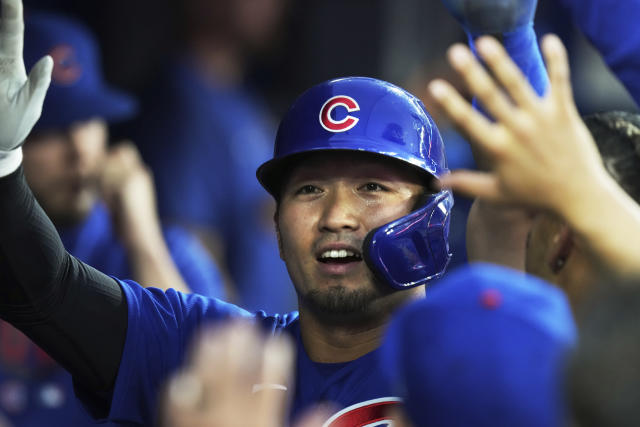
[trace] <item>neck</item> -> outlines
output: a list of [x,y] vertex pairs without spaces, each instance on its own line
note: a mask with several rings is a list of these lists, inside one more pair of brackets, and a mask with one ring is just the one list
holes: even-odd
[[232,87],[240,84],[244,76],[244,71],[245,65],[242,53],[235,43],[215,40],[211,40],[204,38],[200,38],[192,41],[190,50],[196,61],[196,65],[200,71],[213,85],[225,87]]
[[424,297],[424,287],[419,287],[410,290],[400,291],[388,296],[380,304],[384,309],[370,311],[374,314],[359,318],[343,316],[338,317],[325,315],[309,309],[300,302],[300,328],[301,336],[305,349],[311,360],[322,363],[339,363],[354,360],[374,350],[380,346],[389,321],[394,311],[411,300]]

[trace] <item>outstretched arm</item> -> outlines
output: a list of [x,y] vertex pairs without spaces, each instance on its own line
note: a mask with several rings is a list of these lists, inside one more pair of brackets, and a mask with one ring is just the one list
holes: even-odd
[[606,63],[622,82],[637,104],[640,105],[640,44],[640,33],[638,29],[638,23],[640,19],[640,2],[633,0],[561,0],[558,2],[567,8],[575,23],[602,55]]
[[[445,5],[460,23],[467,34],[471,50],[476,52],[475,40],[482,35],[495,35],[502,43],[506,51],[538,95],[543,95],[548,87],[548,79],[533,26],[533,20],[538,0],[443,0]],[[486,200],[476,199],[473,204],[467,220],[466,245],[468,260],[472,262],[487,262],[504,265],[520,270],[524,270],[526,239],[532,224],[533,214],[522,208],[495,204]],[[473,149],[474,157],[476,163],[481,170],[491,169],[491,162],[481,151]],[[474,106],[490,117],[490,113],[474,98]]]
[[36,201],[26,182],[20,165],[22,157],[21,145],[40,115],[53,64],[49,56],[39,61],[27,77],[22,57],[23,29],[22,6],[21,0],[2,0],[0,24],[0,276],[2,280],[0,288],[0,316],[20,329],[72,373],[77,384],[90,390],[100,403],[106,403],[117,372],[126,333],[127,313],[122,291],[115,280],[78,261],[66,252],[54,227]]
[[[477,42],[478,52],[495,76],[491,77],[465,46],[458,45],[451,47],[450,56],[454,68],[462,76],[472,92],[479,98],[496,121],[492,123],[474,109],[446,82],[440,80],[430,83],[430,91],[453,121],[470,135],[472,144],[491,160],[492,168],[490,172],[458,171],[443,179],[442,183],[459,191],[494,202],[505,203],[552,212],[566,220],[586,248],[599,260],[619,274],[640,274],[640,246],[634,243],[640,241],[640,207],[617,184],[607,173],[591,135],[580,118],[573,100],[566,51],[557,37],[549,36],[544,40],[543,47],[550,75],[550,88],[543,98],[538,97],[499,43],[494,38],[484,37]],[[505,89],[511,100],[501,91],[499,84]]]

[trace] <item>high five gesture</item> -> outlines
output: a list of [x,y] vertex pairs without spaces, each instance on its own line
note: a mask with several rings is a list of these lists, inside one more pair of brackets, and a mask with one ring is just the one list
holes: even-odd
[[27,77],[23,57],[23,37],[24,29],[22,0],[1,0],[0,31],[0,164],[5,163],[9,157],[16,157],[15,151],[10,155],[10,151],[20,146],[40,116],[46,92],[49,86],[54,61],[48,56],[43,57],[33,68]]

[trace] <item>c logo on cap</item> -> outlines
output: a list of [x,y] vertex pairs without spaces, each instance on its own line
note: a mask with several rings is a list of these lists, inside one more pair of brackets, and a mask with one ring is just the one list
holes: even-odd
[[82,74],[82,69],[77,57],[75,49],[71,46],[67,45],[60,45],[53,48],[49,54],[54,61],[54,66],[52,74],[52,80],[57,83],[63,85],[71,85],[78,81]]
[[358,123],[359,119],[350,115],[347,116],[340,120],[335,120],[330,116],[334,109],[340,106],[346,108],[347,112],[351,113],[360,110],[358,103],[351,97],[344,95],[339,95],[331,98],[325,102],[321,109],[319,116],[320,123],[325,130],[332,132],[344,132],[354,127]]

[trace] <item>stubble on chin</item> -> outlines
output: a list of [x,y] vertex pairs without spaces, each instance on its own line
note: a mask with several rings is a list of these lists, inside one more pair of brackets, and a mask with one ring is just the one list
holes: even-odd
[[373,279],[373,286],[369,286],[355,289],[349,287],[341,284],[334,284],[333,286],[309,290],[302,298],[304,304],[308,308],[320,316],[354,317],[363,319],[369,316],[376,316],[375,312],[376,302],[387,295],[392,292],[392,289]]

